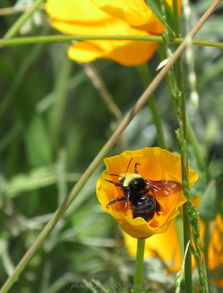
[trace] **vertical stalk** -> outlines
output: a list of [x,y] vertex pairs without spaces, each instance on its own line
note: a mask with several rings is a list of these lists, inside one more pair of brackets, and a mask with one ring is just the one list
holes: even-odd
[[60,149],[61,145],[61,135],[65,113],[65,110],[68,97],[68,86],[67,82],[71,74],[73,62],[65,56],[62,57],[60,61],[60,70],[55,82],[54,91],[53,89],[54,102],[50,115],[50,129],[52,145],[54,146],[54,150]]
[[[185,291],[188,293],[193,293],[192,274],[191,249],[191,245],[187,243],[191,243],[191,231],[189,213],[189,208],[191,205],[191,196],[189,188],[188,162],[188,148],[187,131],[186,127],[187,125],[185,101],[184,81],[183,60],[181,56],[176,63],[173,69],[170,74],[171,75],[172,93],[174,101],[176,112],[179,128],[177,132],[177,136],[179,144],[181,156],[182,184],[184,194],[188,201],[184,204],[183,209],[183,222],[184,248],[184,252],[186,252],[186,246],[188,249],[185,258]],[[180,34],[180,26],[179,24],[177,0],[173,0],[173,7],[175,27],[174,27],[176,36]]]
[[145,239],[137,239],[137,251],[135,269],[134,284],[134,288],[133,293],[141,293],[143,286],[142,282],[143,276],[143,267],[144,253],[145,243]]
[[[182,178],[183,186],[183,191],[185,196],[188,200],[183,207],[183,216],[184,238],[184,251],[186,250],[187,244],[191,242],[191,232],[190,221],[188,211],[191,204],[191,196],[189,188],[188,163],[188,145],[187,140],[186,117],[186,112],[185,103],[184,88],[183,65],[182,58],[176,63],[176,74],[177,78],[176,83],[177,90],[176,99],[176,108],[179,127],[179,130],[177,134],[180,147],[181,157]],[[190,244],[187,253],[185,260],[185,287],[187,293],[193,292],[192,279],[192,274],[191,251]]]
[[165,148],[166,144],[165,145],[165,140],[163,128],[162,123],[157,107],[154,97],[155,96],[152,96],[149,101],[148,103],[151,111],[153,122],[156,128],[157,134],[157,138],[158,146],[162,148]]
[[[149,101],[148,100],[148,104],[150,108],[153,122],[156,128],[157,138],[158,146],[162,148],[165,148],[165,140],[162,122],[161,118],[159,114],[155,100],[155,98],[154,94],[152,94]],[[136,67],[139,73],[142,83],[145,89],[146,89],[151,80],[150,72],[148,67],[147,64],[143,64]]]
[[[209,221],[205,221],[204,224],[205,227],[204,232],[204,255],[206,267],[208,268],[208,246],[210,238],[210,232],[209,225]],[[207,273],[208,275],[208,271],[207,269]]]
[[[185,264],[184,269],[185,275],[185,290],[187,293],[191,293],[193,292],[192,281],[192,270],[191,253],[191,249],[190,244],[189,244],[187,252],[185,259]],[[184,244],[184,251],[186,251],[187,244],[190,243],[191,237],[190,221],[189,217],[187,213],[187,203],[185,203],[183,207],[183,226]]]

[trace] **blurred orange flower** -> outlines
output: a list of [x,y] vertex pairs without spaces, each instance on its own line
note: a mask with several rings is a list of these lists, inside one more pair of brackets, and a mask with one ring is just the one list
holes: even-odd
[[[180,243],[176,225],[176,221],[172,221],[169,227],[165,233],[154,235],[153,237],[146,239],[145,244],[145,251],[144,258],[150,258],[159,257],[167,266],[171,272],[177,272],[181,269],[183,256],[183,251],[180,247]],[[222,239],[223,235],[223,220],[221,216],[217,215],[216,219],[210,222],[210,239],[208,247],[208,266],[209,270],[213,270],[223,265],[223,243]],[[137,243],[136,239],[130,236],[126,233],[124,233],[124,240],[127,247],[130,255],[134,256],[136,255]],[[219,275],[217,271],[213,278],[213,282],[219,286],[219,287],[223,287],[222,271]],[[200,227],[200,231],[201,243],[203,246],[204,240],[204,232],[205,226],[202,220],[199,221]],[[194,268],[195,266],[195,261],[192,255],[192,262]]]
[[[136,0],[132,1],[122,0],[115,0],[111,1],[103,0],[84,0],[80,1],[70,0],[46,0],[46,11],[50,16],[52,25],[61,32],[72,35],[87,36],[101,36],[105,35],[130,36],[143,36],[160,35],[165,30],[164,26],[153,13],[144,0]],[[156,42],[137,41],[125,40],[93,40],[75,43],[71,45],[68,51],[69,58],[79,62],[89,62],[99,58],[111,59],[123,65],[135,65],[143,63],[151,58],[157,46]],[[179,12],[181,7],[181,0],[178,0]],[[166,0],[169,5],[172,5],[172,0]]]
[[[144,258],[151,258],[158,257],[167,265],[169,270],[173,272],[176,272],[180,270],[182,263],[182,256],[177,232],[176,221],[172,221],[166,232],[164,233],[154,235],[145,241],[145,247]],[[129,254],[132,256],[136,256],[137,240],[126,233],[124,233],[124,238],[125,244],[128,249]]]
[[[166,150],[157,147],[153,147],[132,151],[125,151],[119,155],[104,159],[106,167],[106,171],[104,171],[97,181],[96,190],[98,199],[101,204],[103,209],[114,217],[118,222],[124,231],[135,238],[141,239],[149,237],[154,234],[164,232],[178,213],[178,209],[186,200],[182,192],[181,183],[181,157]],[[123,198],[113,204],[108,204],[120,197],[128,198],[123,190],[123,186],[115,186],[123,184],[127,186],[135,178],[141,178],[148,183],[148,190],[142,195],[150,196],[155,202],[155,207],[159,207],[153,215],[150,210],[148,220],[140,216],[133,217],[133,205],[127,203]],[[189,180],[191,185],[198,179],[198,175],[194,170],[189,170]],[[158,186],[153,186],[153,181],[158,181]],[[116,185],[112,184],[111,181],[116,182]],[[114,175],[119,176],[118,180]],[[175,189],[174,184],[177,186]]]

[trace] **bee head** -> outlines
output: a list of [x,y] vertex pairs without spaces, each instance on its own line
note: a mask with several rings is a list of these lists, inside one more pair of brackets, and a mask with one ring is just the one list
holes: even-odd
[[124,187],[132,186],[133,188],[137,186],[141,181],[145,182],[144,181],[141,175],[137,174],[133,173],[135,174],[130,173],[127,173],[120,175],[119,179],[123,186]]

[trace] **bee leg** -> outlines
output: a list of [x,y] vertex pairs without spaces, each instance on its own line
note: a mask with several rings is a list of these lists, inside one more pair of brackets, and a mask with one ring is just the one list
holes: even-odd
[[127,166],[127,168],[125,172],[126,173],[127,173],[130,165],[133,159],[131,158]]
[[106,207],[108,207],[117,202],[126,200],[126,197],[118,197],[114,200],[113,200],[106,205]]
[[115,185],[116,186],[122,186],[122,184],[121,183],[110,181],[112,180],[105,179],[106,181],[111,183]]
[[129,192],[127,192],[126,197],[125,208],[127,208],[130,201],[130,199],[129,201],[130,196]]

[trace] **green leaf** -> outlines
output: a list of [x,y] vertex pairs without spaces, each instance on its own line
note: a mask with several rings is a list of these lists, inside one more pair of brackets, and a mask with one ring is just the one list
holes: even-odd
[[25,141],[28,155],[28,159],[31,166],[34,167],[42,166],[42,165],[46,166],[51,164],[52,162],[52,158],[51,147],[50,143],[45,124],[42,117],[38,115],[35,115],[28,126],[28,128],[25,137]]
[[[6,182],[1,184],[2,186],[4,184],[4,189],[6,193],[9,197],[15,197],[24,192],[29,192],[41,188],[49,186],[58,182],[58,168],[55,167],[57,166],[51,165],[53,166],[45,167],[39,167],[34,169],[29,172],[31,173],[23,174],[19,174],[14,176],[9,180]],[[79,174],[75,173],[66,173],[64,178],[66,182],[70,181],[73,182],[73,181],[78,179],[79,178]]]
[[199,213],[202,220],[209,221],[214,220],[217,212],[218,200],[216,184],[216,182],[215,180],[211,180],[207,187],[206,191],[205,192],[202,197],[202,201],[200,206]]
[[175,30],[176,21],[174,15],[173,10],[165,0],[164,2],[166,14],[166,20],[169,26],[170,28],[171,26],[171,29]]

